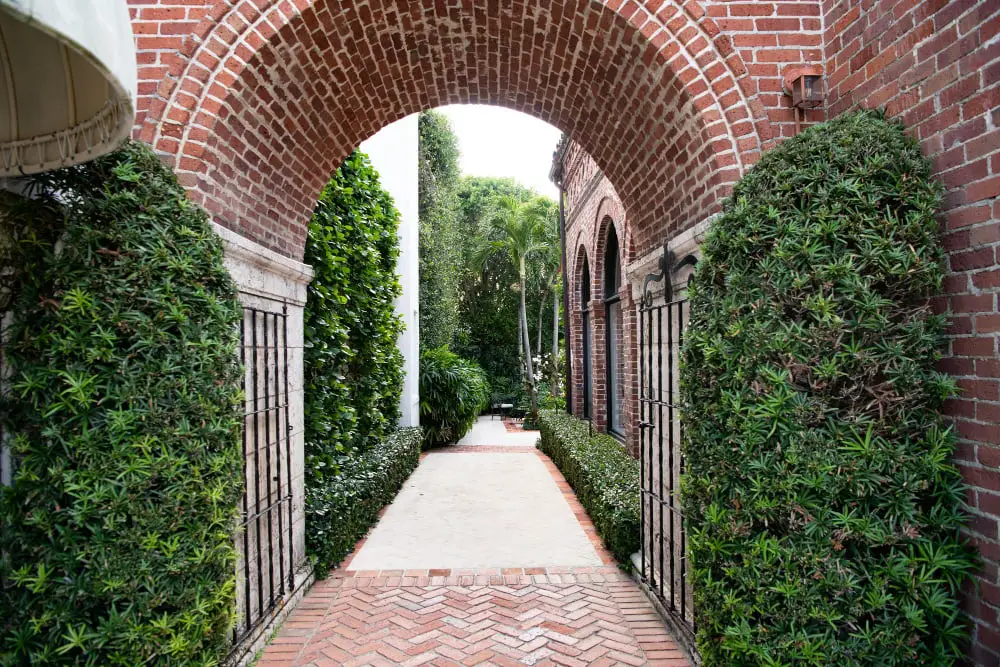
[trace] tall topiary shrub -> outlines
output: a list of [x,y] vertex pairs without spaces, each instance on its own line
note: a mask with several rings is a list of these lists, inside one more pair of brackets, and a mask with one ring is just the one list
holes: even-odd
[[240,306],[223,261],[222,247],[202,210],[188,200],[170,171],[143,145],[134,143],[86,165],[28,179],[32,199],[4,197],[4,274],[13,293],[5,354],[11,381],[3,405],[4,424],[16,462],[12,487],[3,489],[0,504],[0,547],[2,570],[0,654],[2,664],[157,665],[210,665],[224,656],[235,609],[235,552],[233,542],[241,483],[239,431],[243,405],[237,352]]
[[305,419],[307,547],[316,562],[329,564],[331,543],[343,537],[337,509],[344,501],[337,489],[343,485],[340,464],[347,456],[363,453],[382,441],[397,425],[403,376],[402,357],[396,342],[403,326],[392,305],[401,290],[395,270],[399,252],[398,231],[399,215],[366,156],[356,151],[344,162],[321,193],[309,229],[305,258],[315,271],[305,310]]
[[460,285],[462,267],[463,247],[468,238],[467,233],[459,228],[459,204],[456,194],[460,174],[458,141],[446,116],[438,111],[431,110],[419,114],[419,168],[418,173],[419,199],[419,311],[421,348],[428,349],[454,344],[459,331]]
[[966,626],[959,609],[959,588],[975,564],[958,533],[963,521],[961,477],[950,460],[954,437],[939,413],[944,400],[955,392],[952,381],[934,370],[945,321],[929,312],[928,299],[940,290],[943,257],[934,216],[941,197],[917,143],[879,113],[864,110],[809,129],[769,153],[739,182],[708,237],[691,290],[691,320],[684,347],[682,377],[687,475],[683,485],[695,590],[698,646],[706,665],[853,665],[950,664],[960,656]]

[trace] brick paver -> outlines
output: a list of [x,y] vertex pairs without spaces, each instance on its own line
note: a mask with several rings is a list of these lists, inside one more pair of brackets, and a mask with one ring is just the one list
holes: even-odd
[[[599,568],[592,572],[566,572],[559,574],[456,574],[446,577],[396,571],[379,577],[353,577],[343,572],[317,584],[300,607],[293,612],[258,664],[262,667],[330,667],[337,665],[656,665],[684,667],[690,664],[641,592],[628,577],[612,568]],[[497,583],[462,585],[458,581],[472,581],[486,577]],[[540,583],[501,584],[503,580],[536,580]]]
[[[351,558],[327,579],[316,584],[263,653],[257,667],[324,667],[362,665],[555,665],[570,666],[651,665],[687,667],[691,664],[633,580],[617,568],[597,537],[593,524],[552,462],[537,450],[525,449],[523,454],[540,456],[601,557],[604,567],[553,567],[363,571],[351,569]],[[453,454],[471,456],[493,448],[463,448]]]

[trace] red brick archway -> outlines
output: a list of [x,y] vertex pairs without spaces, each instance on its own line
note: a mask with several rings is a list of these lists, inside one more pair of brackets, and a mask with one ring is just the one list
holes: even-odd
[[772,140],[769,122],[740,56],[698,2],[679,4],[650,0],[553,0],[544,11],[528,1],[442,3],[431,1],[374,0],[363,4],[333,0],[220,0],[211,5],[153,95],[147,97],[138,135],[170,160],[194,199],[210,210],[219,222],[285,254],[300,258],[307,220],[320,188],[339,163],[360,142],[391,121],[423,109],[449,103],[489,103],[521,110],[560,127],[589,152],[618,189],[635,229],[657,230],[647,245],[656,245],[667,220],[675,230],[713,213],[733,182]]

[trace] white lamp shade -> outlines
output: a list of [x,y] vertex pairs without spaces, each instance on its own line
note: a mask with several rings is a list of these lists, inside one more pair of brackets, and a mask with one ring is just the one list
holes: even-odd
[[127,138],[134,123],[137,80],[135,50],[126,0],[0,0],[0,177],[13,177],[85,162],[117,149]]

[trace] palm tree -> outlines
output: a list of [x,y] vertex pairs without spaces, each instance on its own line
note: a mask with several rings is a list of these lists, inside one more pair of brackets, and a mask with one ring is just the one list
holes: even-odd
[[550,386],[550,393],[553,398],[558,397],[558,359],[559,315],[561,291],[561,253],[558,209],[550,203],[540,204],[540,214],[542,218],[542,232],[545,243],[544,249],[540,251],[540,262],[536,262],[539,273],[538,277],[541,284],[541,297],[539,301],[539,310],[537,336],[537,351],[541,353],[542,339],[542,316],[547,296],[552,295],[553,318],[552,323],[552,349],[549,366]]
[[499,233],[496,240],[488,241],[477,250],[474,261],[481,268],[489,257],[498,254],[503,256],[518,270],[519,288],[519,336],[521,340],[523,355],[522,368],[531,403],[531,415],[533,419],[537,418],[537,397],[526,309],[527,270],[529,257],[538,252],[544,251],[548,246],[545,236],[544,223],[544,205],[536,200],[524,202],[507,195],[496,200],[491,217],[491,223]]

